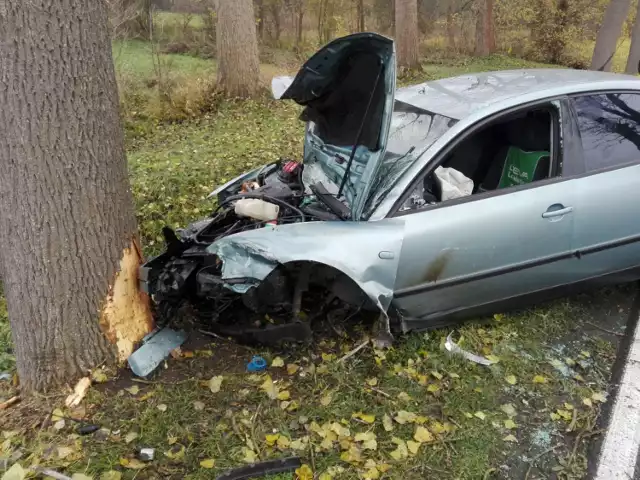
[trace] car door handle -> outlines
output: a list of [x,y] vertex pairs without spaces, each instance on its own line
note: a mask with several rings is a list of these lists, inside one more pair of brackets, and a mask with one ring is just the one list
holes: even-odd
[[572,212],[574,208],[570,206],[565,208],[563,204],[554,204],[549,207],[546,212],[542,213],[542,218],[551,218],[563,216]]

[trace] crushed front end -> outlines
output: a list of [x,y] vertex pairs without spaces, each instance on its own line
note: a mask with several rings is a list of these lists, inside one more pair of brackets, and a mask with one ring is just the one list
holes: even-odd
[[[318,198],[323,198],[322,183],[311,188],[318,195],[306,193],[302,180],[303,164],[293,161],[282,160],[256,170],[253,175],[246,175],[216,191],[219,205],[210,216],[175,232],[169,227],[163,228],[166,250],[140,267],[139,275],[141,290],[152,296],[156,309],[157,321],[162,324],[175,319],[179,311],[186,307],[194,318],[206,323],[213,330],[222,335],[241,336],[249,340],[269,343],[269,332],[262,328],[265,321],[276,323],[279,317],[282,321],[276,329],[278,339],[300,341],[310,334],[308,325],[297,320],[301,310],[301,289],[308,288],[308,272],[303,268],[294,267],[277,269],[278,261],[270,257],[268,251],[252,251],[248,247],[239,252],[230,250],[227,255],[222,255],[216,242],[236,234],[262,229],[265,235],[284,225],[299,223],[343,220],[349,214],[345,206],[336,213]],[[223,273],[224,263],[221,256],[241,263],[246,273],[231,278]],[[248,316],[256,331],[246,327]],[[251,272],[262,267],[260,275],[251,276]]]

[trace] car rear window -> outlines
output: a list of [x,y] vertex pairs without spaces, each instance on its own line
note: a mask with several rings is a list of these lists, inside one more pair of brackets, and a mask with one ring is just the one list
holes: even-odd
[[627,93],[611,93],[605,94],[579,96],[572,99],[574,108],[576,112],[583,150],[585,166],[587,171],[595,171],[640,161],[640,95]]

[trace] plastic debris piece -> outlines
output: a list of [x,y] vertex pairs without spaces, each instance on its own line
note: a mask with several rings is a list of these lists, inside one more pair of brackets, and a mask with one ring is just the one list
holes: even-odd
[[267,366],[266,360],[262,356],[255,355],[252,359],[247,365],[247,372],[259,372],[265,370]]
[[10,381],[11,381],[12,377],[12,375],[11,374],[7,372],[2,372],[4,373],[0,373],[0,381],[5,381],[3,380]]
[[101,428],[99,425],[91,424],[84,424],[86,425],[81,425],[77,427],[77,433],[81,435],[86,435],[91,434],[97,431]]
[[154,448],[144,447],[146,448],[141,448],[139,451],[138,456],[141,461],[148,462],[152,461],[154,458],[155,453],[155,449]]
[[482,356],[477,355],[467,351],[458,346],[452,339],[452,332],[447,337],[445,343],[445,349],[453,354],[457,354],[462,356],[466,359],[470,361],[481,365],[488,366],[497,363]]
[[299,457],[291,457],[289,458],[266,461],[245,466],[230,470],[217,477],[216,480],[241,480],[287,472],[292,472],[303,465]]
[[146,377],[152,373],[170,354],[175,349],[184,343],[186,339],[186,334],[183,330],[177,331],[166,327],[152,332],[143,339],[143,344],[134,352],[129,356],[128,361],[130,367],[134,374],[140,377]]

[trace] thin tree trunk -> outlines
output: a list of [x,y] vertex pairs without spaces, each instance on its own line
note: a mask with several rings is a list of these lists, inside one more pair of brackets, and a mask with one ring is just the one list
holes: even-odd
[[264,41],[264,26],[266,13],[264,4],[264,0],[256,0],[255,2],[257,7],[258,23],[257,33],[258,37],[261,41]]
[[447,39],[447,43],[448,47],[455,51],[456,48],[455,35],[453,15],[453,7],[452,3],[450,3],[447,10],[446,25]]
[[274,39],[276,43],[278,43],[281,35],[281,23],[280,10],[280,6],[272,3],[271,7],[271,11],[274,23],[275,30],[274,35]]
[[252,0],[220,0],[218,11],[217,46],[218,68],[218,83],[221,89],[231,96],[246,97],[256,94],[259,87],[259,60]]
[[92,0],[6,0],[0,4],[0,38],[12,40],[0,42],[0,162],[3,167],[0,177],[0,216],[2,220],[0,260],[21,385],[25,391],[43,391],[60,384],[73,382],[101,362],[127,358],[134,345],[152,326],[148,299],[138,292],[137,271],[141,258],[136,238],[137,230],[128,176],[105,3]]
[[611,71],[613,57],[615,53],[617,41],[621,33],[624,22],[626,20],[630,6],[630,0],[611,0],[605,12],[603,21],[598,31],[597,37],[591,64],[591,69],[596,70]]
[[304,0],[297,0],[297,9],[298,9],[297,13],[296,36],[296,45],[298,48],[301,46],[303,38],[303,28],[304,6]]
[[630,74],[638,74],[640,69],[640,1],[638,4],[635,22],[632,30],[631,43],[629,54],[625,70],[625,73]]
[[365,31],[365,17],[364,4],[364,0],[357,0],[357,11],[358,25],[357,27],[358,31],[363,32]]
[[478,5],[478,9],[476,19],[476,40],[475,51],[476,55],[487,56],[495,50],[495,40],[493,24],[493,0],[481,0]]
[[397,46],[398,66],[406,68],[414,68],[419,67],[418,28],[418,17],[417,0],[395,0],[396,38]]

